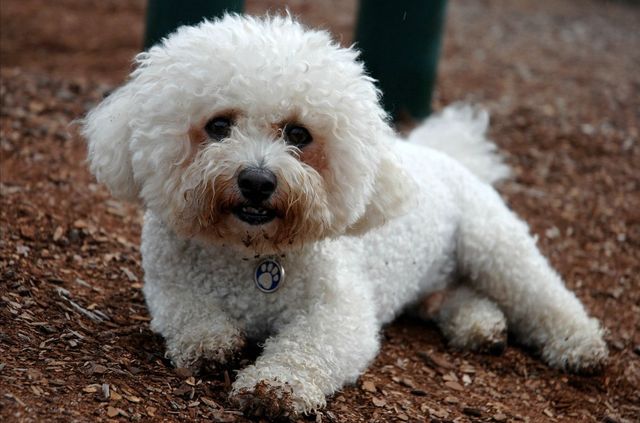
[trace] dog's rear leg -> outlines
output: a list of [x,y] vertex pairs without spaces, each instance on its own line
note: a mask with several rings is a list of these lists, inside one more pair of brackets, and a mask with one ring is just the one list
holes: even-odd
[[[506,346],[507,328],[506,318],[497,305],[487,297],[464,285],[459,285],[435,294],[442,297],[435,305],[428,301],[419,305],[418,313],[421,318],[435,321],[451,346],[455,348],[498,354],[502,352]],[[429,310],[430,305],[434,307]]]
[[598,368],[606,359],[607,349],[602,337],[603,333],[597,320],[588,317],[583,306],[573,293],[566,289],[562,280],[537,249],[534,239],[529,235],[528,227],[508,209],[496,192],[488,186],[478,184],[467,190],[462,203],[463,214],[461,219],[458,237],[458,257],[460,268],[470,279],[472,287],[495,301],[506,316],[510,330],[524,343],[540,348],[543,359],[553,366],[577,371]]

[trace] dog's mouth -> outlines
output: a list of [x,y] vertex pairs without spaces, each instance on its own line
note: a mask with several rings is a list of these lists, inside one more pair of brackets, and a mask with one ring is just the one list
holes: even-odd
[[260,225],[265,224],[273,220],[277,215],[276,210],[260,205],[242,204],[235,207],[232,211],[235,216],[242,221],[251,225]]

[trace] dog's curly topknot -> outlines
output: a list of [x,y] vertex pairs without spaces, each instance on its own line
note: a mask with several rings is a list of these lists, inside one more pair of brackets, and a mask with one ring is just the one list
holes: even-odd
[[[221,19],[181,28],[148,51],[137,55],[137,66],[127,83],[86,117],[84,129],[89,145],[91,168],[100,181],[108,185],[116,196],[127,199],[138,199],[182,234],[252,250],[257,253],[285,251],[310,241],[343,234],[352,226],[359,233],[381,224],[404,211],[411,189],[389,147],[393,135],[378,101],[379,92],[358,61],[356,49],[339,47],[325,31],[308,30],[288,16],[257,18],[228,15]],[[240,170],[253,166],[267,168],[278,176],[279,187],[266,207],[273,208],[277,219],[261,228],[238,228],[231,211],[244,201],[233,181]],[[204,128],[215,116],[224,116],[231,126],[223,140],[209,139]],[[304,146],[287,145],[287,126],[296,125],[309,133],[313,141]]]

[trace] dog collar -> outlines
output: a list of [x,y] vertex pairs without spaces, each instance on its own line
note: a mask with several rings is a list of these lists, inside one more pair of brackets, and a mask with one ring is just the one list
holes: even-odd
[[284,281],[285,275],[284,269],[279,262],[272,258],[268,258],[259,262],[256,266],[254,272],[254,279],[257,289],[265,293],[272,293],[278,290],[280,286]]

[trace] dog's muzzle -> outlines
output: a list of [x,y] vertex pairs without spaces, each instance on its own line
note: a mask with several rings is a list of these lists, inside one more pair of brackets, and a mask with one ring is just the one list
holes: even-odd
[[277,177],[273,172],[267,169],[256,167],[250,167],[242,170],[237,177],[237,184],[242,196],[247,201],[233,208],[233,213],[241,220],[252,225],[261,225],[269,222],[276,217],[276,211],[266,206],[265,203],[272,195],[275,191],[277,186]]

